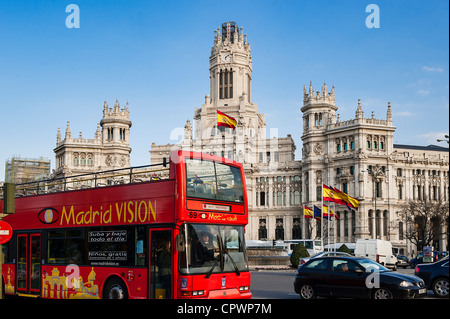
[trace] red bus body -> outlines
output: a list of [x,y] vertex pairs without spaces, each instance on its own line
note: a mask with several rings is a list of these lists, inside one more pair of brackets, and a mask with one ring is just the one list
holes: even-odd
[[[201,153],[178,151],[172,152],[168,179],[20,197],[16,198],[15,213],[4,218],[13,228],[13,238],[4,247],[5,258],[2,270],[4,293],[36,297],[60,299],[103,298],[251,298],[250,280],[243,236],[243,230],[248,221],[247,199],[243,169],[240,163]],[[242,182],[242,195],[235,201],[223,201],[202,195],[208,188],[219,193],[219,188],[223,186],[224,191],[233,194],[230,185]],[[201,165],[205,163],[214,168],[215,182],[206,183],[208,170]],[[220,174],[226,175],[230,168],[235,174],[236,181],[231,181],[232,176],[229,172],[224,183],[220,184]],[[200,167],[200,171],[191,178],[187,178],[188,170]],[[187,189],[195,193],[197,186],[201,188],[195,196],[189,198]],[[208,257],[199,253],[206,250],[207,244],[211,246]],[[193,164],[187,168],[186,161]]]

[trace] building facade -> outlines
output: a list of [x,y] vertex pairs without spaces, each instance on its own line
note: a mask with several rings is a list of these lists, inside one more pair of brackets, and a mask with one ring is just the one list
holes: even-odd
[[[200,108],[195,108],[192,121],[188,120],[181,131],[182,139],[178,144],[151,145],[150,164],[160,163],[169,158],[171,151],[181,149],[213,154],[244,163],[249,204],[249,224],[246,230],[246,238],[256,240],[283,240],[322,237],[325,242],[354,242],[360,238],[376,238],[390,240],[401,253],[410,254],[418,250],[405,238],[406,226],[399,216],[405,204],[410,200],[449,201],[449,149],[437,146],[398,145],[393,143],[395,129],[391,104],[387,102],[385,118],[376,118],[374,112],[366,118],[359,99],[355,105],[355,118],[341,121],[335,101],[335,89],[333,84],[330,91],[326,83],[316,92],[312,83],[303,89],[303,105],[300,110],[303,121],[298,125],[302,133],[302,159],[295,160],[296,145],[290,133],[285,137],[278,136],[278,130],[267,126],[264,114],[258,111],[258,106],[252,99],[252,66],[251,47],[243,30],[233,22],[227,22],[214,31],[214,40],[209,59],[210,90]],[[56,165],[54,176],[59,177],[129,167],[131,150],[129,140],[131,124],[128,103],[122,109],[117,99],[112,109],[104,102],[102,119],[98,125],[93,139],[72,136],[69,121],[63,139],[58,128],[55,151]],[[303,206],[320,207],[323,183],[337,188],[360,200],[359,210],[350,210],[341,206],[333,207],[340,219],[332,223],[328,232],[328,223],[304,218]],[[217,110],[235,118],[237,122],[236,129],[217,127]],[[440,226],[439,236],[434,243],[436,248],[447,250],[448,223]]]
[[[247,192],[249,203],[249,226],[246,232],[247,238],[264,239],[281,239],[300,238],[300,224],[302,211],[300,205],[301,177],[301,161],[295,161],[294,155],[296,148],[293,138],[289,135],[285,137],[279,137],[277,128],[267,128],[264,114],[259,112],[257,104],[253,102],[251,96],[252,66],[251,47],[242,28],[231,22],[214,31],[214,42],[209,60],[210,82],[210,91],[201,107],[194,110],[193,124],[188,120],[184,128],[183,140],[178,145],[157,145],[153,143],[150,151],[152,164],[161,163],[164,157],[168,158],[171,150],[179,149],[210,153],[243,163],[246,176]],[[217,110],[218,110],[238,120],[236,129],[217,127]]]
[[13,183],[17,184],[22,183],[32,182],[36,180],[49,178],[50,174],[50,167],[51,163],[50,160],[43,157],[37,158],[26,158],[18,156],[15,156],[5,162],[5,182]]
[[[400,215],[408,200],[449,201],[449,149],[437,146],[398,145],[393,143],[395,128],[393,124],[391,103],[387,103],[386,117],[382,119],[376,118],[373,111],[370,117],[366,118],[359,99],[353,119],[342,121],[336,112],[339,108],[335,105],[334,86],[329,93],[325,82],[320,91],[315,92],[311,83],[308,91],[304,87],[302,112],[303,116],[303,142],[301,171],[303,191],[302,203],[311,207],[321,205],[322,183],[335,187],[360,200],[359,210],[349,210],[345,207],[339,206],[335,209],[340,219],[333,224],[335,230],[329,234],[338,242],[354,242],[359,238],[375,238],[389,240],[401,251],[411,253],[415,248],[405,239],[406,226]],[[448,225],[442,224],[439,231],[440,235],[434,242],[435,248],[448,249],[447,242]],[[315,227],[316,235],[320,227]]]
[[112,109],[105,100],[103,107],[103,116],[95,132],[94,139],[83,138],[81,131],[78,137],[72,137],[72,134],[69,121],[68,120],[63,140],[61,134],[59,127],[57,133],[56,146],[54,150],[55,156],[55,169],[53,176],[56,178],[129,167],[131,150],[129,142],[130,130],[132,124],[129,118],[129,108],[128,101],[122,109],[117,98]]
[[[265,118],[251,98],[252,64],[250,44],[242,30],[232,21],[214,31],[214,42],[209,60],[210,82],[210,91],[201,107],[194,110],[193,124],[189,119],[186,123],[182,140],[179,144],[151,145],[151,163],[158,163],[169,156],[171,150],[179,149],[210,153],[242,162],[245,170],[249,205],[249,225],[246,231],[247,239],[276,240],[328,237],[337,242],[354,242],[359,238],[376,238],[389,240],[402,252],[411,254],[415,249],[404,237],[406,225],[398,217],[407,200],[421,199],[427,196],[432,200],[449,201],[449,159],[448,148],[436,146],[397,145],[393,143],[394,129],[391,104],[387,101],[386,118],[377,119],[372,111],[370,118],[365,116],[359,99],[355,108],[355,118],[341,121],[335,101],[335,85],[329,90],[325,81],[320,91],[315,91],[312,83],[303,89],[302,125],[302,160],[296,160],[294,154],[297,146],[291,136],[279,137],[276,128],[267,128]],[[349,210],[343,206],[334,207],[339,217],[333,224],[329,233],[320,231],[322,228],[319,221],[303,218],[303,205],[321,207],[321,183],[335,187],[360,200],[359,210]],[[217,110],[235,118],[238,123],[236,129],[217,127]],[[442,225],[441,234],[435,245],[441,249],[448,249],[446,236],[448,225]]]

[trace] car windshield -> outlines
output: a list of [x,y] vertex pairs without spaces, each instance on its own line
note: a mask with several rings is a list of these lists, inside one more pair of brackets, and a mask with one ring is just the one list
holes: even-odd
[[363,258],[361,259],[357,259],[356,261],[364,268],[366,272],[381,272],[390,271],[390,270],[379,264],[369,259]]

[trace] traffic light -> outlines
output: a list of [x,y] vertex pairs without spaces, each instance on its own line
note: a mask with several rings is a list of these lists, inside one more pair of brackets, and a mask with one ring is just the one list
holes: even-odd
[[3,186],[3,193],[4,191],[3,198],[3,213],[6,214],[13,214],[15,211],[15,184],[13,183],[5,183]]

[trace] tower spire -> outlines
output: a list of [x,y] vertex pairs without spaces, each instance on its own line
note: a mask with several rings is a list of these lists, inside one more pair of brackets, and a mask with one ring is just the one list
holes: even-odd
[[392,115],[391,102],[388,102],[387,117],[387,121],[389,125],[392,125]]
[[65,139],[70,139],[71,137],[70,121],[67,121],[67,124],[65,134]]
[[58,126],[57,133],[57,143],[58,145],[61,141],[61,134],[60,129]]
[[358,105],[357,110],[355,114],[356,119],[363,119],[364,117],[364,113],[361,106],[361,99],[358,99]]

